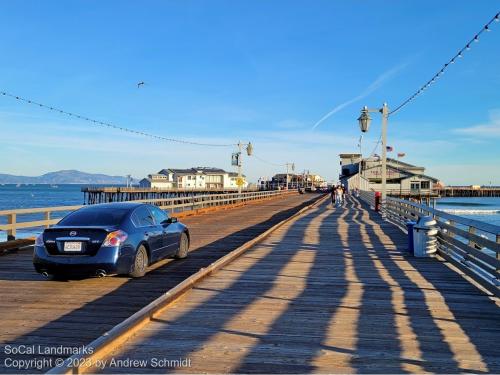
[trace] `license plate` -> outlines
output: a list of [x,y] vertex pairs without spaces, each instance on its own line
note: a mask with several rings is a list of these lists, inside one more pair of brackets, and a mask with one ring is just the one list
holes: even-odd
[[64,245],[64,251],[71,252],[80,252],[82,249],[82,243],[80,242],[65,242]]

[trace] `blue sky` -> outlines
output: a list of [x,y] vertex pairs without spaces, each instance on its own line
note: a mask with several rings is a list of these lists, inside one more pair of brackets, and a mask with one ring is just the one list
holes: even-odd
[[[202,142],[230,143],[251,140],[257,156],[273,163],[295,162],[298,171],[308,169],[332,180],[338,175],[338,153],[356,152],[359,130],[356,119],[362,106],[379,107],[385,101],[394,108],[428,79],[500,9],[498,1],[259,1],[64,1],[2,1],[0,7],[0,89],[104,121],[160,135]],[[427,172],[449,184],[500,183],[500,23],[496,23],[430,90],[389,119],[389,143],[396,152],[406,152],[405,161],[427,167]],[[165,167],[216,166],[230,169],[231,148],[209,148],[158,142],[114,130],[97,127],[0,96],[0,173],[35,175],[63,168],[141,177]],[[285,170],[253,158],[245,158],[245,173],[253,180]],[[363,139],[363,153],[371,152],[380,133],[380,118],[375,116],[370,132]],[[340,106],[340,110],[312,129],[325,114]],[[147,84],[139,89],[135,85],[142,80]]]

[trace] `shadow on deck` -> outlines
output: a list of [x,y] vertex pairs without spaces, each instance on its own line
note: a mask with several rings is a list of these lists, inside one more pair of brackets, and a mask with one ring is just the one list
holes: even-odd
[[[500,348],[496,345],[500,332],[500,312],[494,302],[460,275],[436,259],[419,259],[406,255],[406,236],[390,223],[384,222],[361,202],[351,198],[343,208],[335,208],[326,203],[283,227],[255,248],[198,285],[181,300],[161,314],[114,355],[114,359],[190,358],[192,367],[174,369],[178,371],[218,373],[304,373],[313,372],[404,373],[425,372],[448,373],[473,372],[477,373],[500,372]],[[105,372],[167,372],[175,368],[157,368],[149,361],[145,368],[106,367]]]
[[[68,347],[78,347],[89,343],[200,269],[207,266],[231,250],[250,240],[266,230],[271,226],[285,219],[311,203],[320,196],[297,197],[268,201],[263,204],[215,214],[189,218],[189,222],[194,228],[193,251],[186,260],[171,261],[153,270],[141,279],[131,279],[124,277],[113,277],[102,279],[73,280],[66,282],[45,281],[33,271],[29,252],[4,256],[0,274],[1,289],[4,294],[4,299],[0,307],[2,315],[2,330],[0,334],[0,372],[12,373],[21,371],[5,365],[5,358],[15,359],[48,358],[54,363],[55,358],[66,357],[57,355],[7,355],[4,349],[7,344],[12,348],[20,345],[53,348],[62,345]],[[45,364],[40,369],[31,365],[23,371],[30,373],[49,370]]]

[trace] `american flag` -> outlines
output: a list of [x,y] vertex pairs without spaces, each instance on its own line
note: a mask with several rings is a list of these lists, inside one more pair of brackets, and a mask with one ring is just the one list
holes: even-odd
[[401,152],[397,154],[397,156],[398,158],[403,157],[406,155],[405,153]]
[[393,151],[393,147],[389,146],[386,147],[387,152],[392,152]]

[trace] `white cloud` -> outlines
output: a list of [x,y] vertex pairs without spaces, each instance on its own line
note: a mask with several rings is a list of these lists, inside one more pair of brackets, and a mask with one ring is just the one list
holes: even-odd
[[312,129],[315,129],[322,123],[334,114],[346,107],[364,98],[372,93],[382,86],[384,82],[391,78],[408,65],[405,63],[396,66],[387,71],[382,74],[374,81],[359,95],[347,101],[342,103],[334,108],[313,125]]
[[475,125],[470,127],[455,129],[454,132],[460,134],[476,137],[482,138],[489,137],[500,137],[500,109],[490,111],[490,119],[488,123]]

